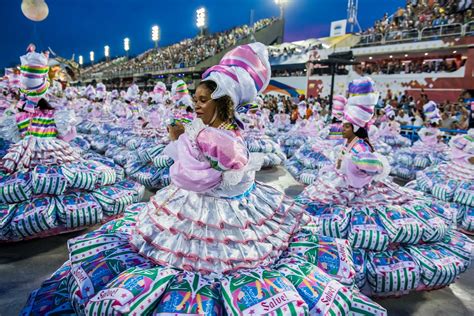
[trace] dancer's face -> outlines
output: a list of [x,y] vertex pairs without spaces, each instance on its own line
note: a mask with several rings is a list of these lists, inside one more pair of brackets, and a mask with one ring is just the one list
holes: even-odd
[[203,123],[207,125],[211,123],[217,108],[217,102],[211,98],[211,91],[204,85],[199,85],[196,90],[194,98],[195,102],[195,110],[197,117],[202,119]]
[[354,134],[353,127],[351,123],[343,123],[342,134],[343,138],[348,139],[354,136]]

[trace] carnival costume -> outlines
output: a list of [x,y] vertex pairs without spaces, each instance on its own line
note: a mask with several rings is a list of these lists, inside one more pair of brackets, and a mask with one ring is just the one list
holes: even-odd
[[250,152],[261,152],[264,156],[264,161],[262,167],[271,167],[281,165],[286,159],[285,155],[278,144],[265,134],[266,126],[266,119],[264,119],[261,109],[263,102],[258,96],[256,101],[246,105],[243,107],[246,112],[243,119],[245,125],[245,129],[243,135],[245,141]]
[[393,169],[392,174],[404,179],[411,180],[414,178],[417,172],[426,168],[431,165],[435,165],[440,163],[446,161],[449,156],[448,151],[448,146],[442,141],[443,133],[438,128],[430,125],[439,124],[441,118],[436,104],[432,100],[423,106],[426,119],[429,122],[430,126],[421,128],[418,134],[420,140],[414,143],[412,147],[406,148],[398,151],[394,156],[395,163]]
[[[313,216],[315,224],[314,231],[327,236],[347,239],[353,248],[353,259],[356,266],[356,283],[365,293],[376,296],[402,295],[414,290],[430,290],[447,286],[470,266],[472,242],[467,236],[453,230],[454,214],[450,209],[432,205],[431,201],[416,191],[401,187],[387,179],[390,168],[387,160],[381,155],[373,152],[372,146],[365,140],[356,137],[345,145],[339,160],[340,169],[332,168],[320,173],[315,182],[306,188],[297,200],[305,204],[308,210]],[[364,78],[351,83],[349,90],[351,96],[346,107],[345,120],[354,126],[354,130],[367,127],[373,113],[373,106],[377,99],[371,80]]]
[[[36,291],[31,295],[26,311],[33,309],[54,312],[60,307],[64,311],[90,315],[113,315],[126,313],[130,315],[276,315],[345,314],[351,311],[369,311],[380,316],[386,313],[384,309],[348,287],[352,285],[350,252],[345,241],[329,238],[321,238],[308,232],[299,232],[309,219],[303,208],[274,188],[254,182],[255,171],[260,167],[261,159],[257,153],[249,153],[239,134],[238,126],[243,122],[225,122],[218,128],[206,126],[201,119],[196,119],[177,140],[166,149],[176,161],[171,168],[172,184],[158,192],[148,204],[133,205],[124,220],[110,223],[100,229],[69,241],[70,260]],[[212,95],[213,100],[228,94],[237,107],[253,100],[258,92],[267,86],[270,76],[267,48],[259,42],[240,46],[226,54],[219,65],[210,68],[204,75],[204,80],[212,80],[218,84]],[[134,213],[141,208],[141,214]]]
[[73,120],[66,114],[50,109],[40,108],[38,104],[46,93],[49,85],[47,80],[48,66],[48,56],[35,52],[34,46],[30,46],[27,54],[21,57],[21,69],[22,73],[21,86],[22,95],[18,112],[15,117],[9,116],[2,118],[10,122],[11,134],[16,134],[21,139],[9,148],[7,154],[0,160],[0,168],[5,174],[0,177],[0,241],[15,241],[56,234],[61,232],[79,229],[85,226],[93,225],[121,214],[128,205],[141,200],[144,188],[136,183],[118,178],[113,168],[97,162],[83,159],[68,143],[61,139],[70,134],[69,126]]
[[286,162],[285,166],[295,179],[302,183],[307,185],[313,183],[317,176],[321,168],[333,164],[340,146],[343,142],[342,133],[342,120],[347,99],[342,96],[338,95],[333,98],[332,112],[333,122],[327,127],[320,130],[313,131],[318,137],[313,138],[313,140],[305,144]]
[[474,168],[472,161],[474,154],[474,131],[470,129],[467,135],[461,135],[453,137],[450,142],[450,162],[435,165],[417,173],[416,182],[413,183],[418,189],[430,194],[438,200],[433,201],[433,206],[439,203],[442,207],[451,209],[456,215],[456,221],[459,228],[469,234],[474,234]]

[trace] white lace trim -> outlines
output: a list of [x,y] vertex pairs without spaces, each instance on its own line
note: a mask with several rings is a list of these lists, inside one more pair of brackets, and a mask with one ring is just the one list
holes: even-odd
[[381,162],[383,166],[383,172],[380,174],[374,177],[374,181],[381,181],[388,177],[390,173],[391,169],[390,163],[386,157],[378,153],[374,153]]
[[248,162],[246,166],[238,170],[230,170],[222,172],[222,180],[219,187],[227,187],[234,186],[240,183],[243,179],[246,174],[260,170],[264,162],[265,155],[262,153],[250,153]]
[[188,135],[190,140],[194,143],[196,142],[196,139],[200,132],[207,127],[200,118],[195,118],[192,123],[185,126],[185,131],[187,135]]

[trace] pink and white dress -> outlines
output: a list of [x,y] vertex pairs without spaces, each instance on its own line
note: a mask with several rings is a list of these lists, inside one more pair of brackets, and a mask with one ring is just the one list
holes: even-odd
[[307,219],[303,210],[277,190],[262,184],[255,183],[255,171],[260,168],[261,161],[258,155],[250,154],[242,140],[235,136],[234,132],[207,127],[197,118],[191,125],[186,127],[186,133],[165,149],[175,162],[170,171],[172,184],[158,192],[151,200],[146,211],[138,215],[136,232],[132,237],[131,241],[141,254],[159,264],[171,265],[182,269],[207,273],[224,273],[240,268],[252,268],[269,264],[275,260],[287,246],[289,238]]
[[[373,315],[387,315],[384,309],[352,289],[355,274],[350,249],[345,241],[313,235],[310,231],[299,231],[309,220],[309,216],[299,205],[274,188],[255,182],[255,172],[260,166],[261,158],[249,152],[236,131],[218,129],[205,126],[199,118],[185,127],[186,132],[165,150],[176,160],[171,169],[172,184],[156,193],[148,203],[135,204],[128,209],[125,217],[108,223],[97,230],[69,241],[70,260],[37,290],[31,296],[25,309],[52,313],[60,308],[62,313],[96,315],[126,314],[131,315],[279,315],[348,314],[353,308],[371,311]],[[68,301],[59,307],[57,303],[61,295]],[[67,289],[59,290],[64,280],[68,280]]]

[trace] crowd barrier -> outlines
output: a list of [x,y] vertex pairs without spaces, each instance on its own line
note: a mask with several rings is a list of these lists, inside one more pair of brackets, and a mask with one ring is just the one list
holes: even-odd
[[431,40],[437,40],[445,37],[460,36],[467,36],[474,35],[474,20],[465,24],[456,23],[444,25],[432,26],[426,27],[420,30],[416,29],[398,30],[382,34],[380,33],[365,34],[360,36],[360,40],[356,47],[390,44]]

